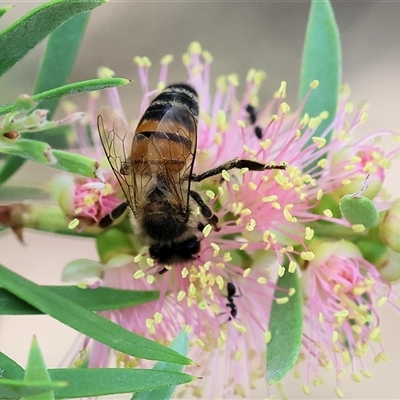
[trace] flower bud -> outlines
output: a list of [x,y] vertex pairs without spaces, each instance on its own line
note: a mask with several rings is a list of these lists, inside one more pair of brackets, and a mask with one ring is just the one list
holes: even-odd
[[394,202],[390,208],[386,213],[380,225],[381,236],[384,242],[388,244],[388,246],[396,252],[400,252],[400,197],[394,201]]
[[381,276],[385,278],[390,282],[396,282],[400,280],[400,253],[393,251],[390,247],[386,247],[386,252],[379,257],[376,262],[375,265]]
[[[381,189],[383,181],[385,176],[384,172],[384,168],[379,165],[377,159],[378,152],[373,148],[369,146],[359,146],[355,147],[351,146],[345,146],[332,157],[332,170],[344,170],[354,164],[354,173],[346,180],[350,183],[341,186],[333,192],[339,197],[356,192],[360,189],[360,174],[365,174],[370,173],[368,180],[368,185],[363,193],[366,196],[370,199],[374,199]],[[366,167],[368,163],[369,168]]]
[[113,228],[102,232],[102,233],[97,236],[96,241],[97,250],[99,254],[102,263],[106,263],[115,256],[123,254],[128,255],[136,255],[136,252],[131,241],[127,235],[118,229]]

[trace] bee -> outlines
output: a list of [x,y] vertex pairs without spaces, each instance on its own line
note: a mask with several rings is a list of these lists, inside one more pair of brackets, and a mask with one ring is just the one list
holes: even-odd
[[[250,104],[248,104],[246,108],[246,112],[248,113],[250,122],[253,126],[257,120],[257,114],[254,107]],[[262,139],[262,131],[261,127],[257,125],[257,126],[254,127],[254,132],[256,136],[258,139]]]
[[236,297],[241,297],[241,292],[240,294],[236,294],[236,287],[232,282],[228,282],[227,285],[227,299],[228,303],[226,303],[226,307],[230,308],[230,315],[228,321],[232,320],[233,319],[237,316],[237,307],[233,299]]
[[[206,224],[210,224],[214,230],[220,230],[217,217],[196,191],[191,189],[191,182],[199,182],[233,168],[246,168],[250,170],[285,169],[285,165],[269,165],[256,161],[235,158],[217,167],[197,175],[193,173],[197,144],[197,128],[199,113],[198,97],[195,89],[184,83],[167,86],[151,103],[140,120],[133,134],[122,118],[109,107],[102,107],[98,120],[98,128],[102,144],[109,162],[126,197],[125,201],[99,222],[100,227],[106,227],[123,214],[128,207],[132,210],[132,222],[134,231],[149,248],[149,255],[160,264],[171,265],[195,260],[201,248],[202,232]],[[201,217],[194,212],[197,204]],[[160,273],[167,272],[165,267]]]

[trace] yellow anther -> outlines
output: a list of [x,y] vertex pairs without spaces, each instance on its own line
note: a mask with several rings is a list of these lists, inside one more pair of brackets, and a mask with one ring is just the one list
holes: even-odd
[[304,393],[308,395],[309,393],[310,395],[310,391],[308,385],[304,383],[302,386],[302,389]]
[[174,59],[173,55],[169,54],[167,55],[166,55],[162,58],[160,62],[162,66],[163,65],[167,65],[170,64],[173,60]]
[[143,256],[142,254],[137,254],[134,258],[134,262],[137,263],[142,260]]
[[153,258],[148,257],[146,260],[146,262],[149,266],[153,267],[151,266],[154,266],[154,262],[155,263]]
[[221,176],[222,174],[222,178],[226,181],[230,181],[230,177],[229,173],[225,170],[223,170]]
[[145,276],[145,273],[141,270],[136,271],[133,275],[134,280],[135,279],[139,279]]
[[300,257],[304,260],[308,261],[312,261],[315,257],[315,254],[314,253],[310,251],[305,251],[307,252],[301,252]]
[[80,222],[77,218],[74,218],[73,220],[69,222],[68,227],[68,229],[72,230],[76,228],[76,226],[77,228]]
[[215,193],[213,191],[209,190],[207,190],[205,194],[207,194],[205,195],[211,199],[214,199],[215,197]]
[[319,149],[323,148],[326,144],[326,140],[325,138],[317,137],[313,137],[312,140],[316,145],[317,143],[317,148]]
[[264,141],[260,142],[260,146],[265,150],[269,148],[270,147],[272,142],[271,143],[271,139],[267,139]]
[[368,117],[368,113],[367,112],[363,112],[361,115],[360,119],[360,123],[362,124],[366,122],[364,121],[366,121]]
[[282,102],[280,106],[282,112],[285,114],[289,112],[290,112],[291,108],[290,107],[286,102]]
[[154,275],[147,275],[146,280],[149,285],[150,283],[150,285],[154,283],[155,279],[156,279]]
[[366,229],[364,225],[362,224],[355,224],[353,225],[352,226],[352,230],[357,233],[361,233],[365,231]]
[[177,298],[178,302],[182,301],[186,296],[186,292],[182,290],[180,290],[177,296]]
[[343,391],[339,388],[335,388],[335,393],[338,398],[343,398],[344,396]]
[[253,182],[249,182],[248,185],[251,190],[256,190],[258,186]]
[[244,243],[240,246],[239,250],[243,250],[242,251],[247,249],[247,248],[249,244],[250,243],[246,242]]
[[204,60],[209,63],[212,63],[213,62],[213,58],[212,54],[208,51],[203,51],[202,55],[203,55]]
[[266,196],[262,198],[262,202],[273,202],[277,200],[279,198],[275,195],[269,195],[271,196]]
[[208,224],[203,228],[202,232],[204,236],[204,237],[208,237],[212,230],[212,226],[209,224]]
[[294,261],[290,261],[289,263],[288,272],[290,273],[294,273],[296,271],[297,267],[297,263]]
[[234,86],[237,87],[239,86],[239,78],[237,74],[229,74],[227,78],[229,83]]
[[308,227],[306,227],[305,232],[305,239],[307,240],[311,240],[313,238],[314,234],[314,230],[312,228]]

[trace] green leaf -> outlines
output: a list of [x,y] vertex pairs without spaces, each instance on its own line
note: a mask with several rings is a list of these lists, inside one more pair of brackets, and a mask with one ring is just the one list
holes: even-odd
[[[303,323],[302,316],[303,311],[302,307],[301,290],[297,273],[289,273],[286,268],[285,274],[277,280],[277,288],[288,289],[284,291],[277,289],[274,294],[276,299],[288,298],[287,302],[283,304],[278,304],[275,300],[272,306],[269,324],[269,330],[271,334],[271,339],[267,346],[267,382],[271,385],[278,382],[290,371],[297,360],[299,355],[302,339],[302,327]],[[289,297],[287,290],[291,289],[292,287],[295,291],[293,295]]]
[[[76,59],[80,45],[84,35],[90,15],[90,13],[86,12],[74,16],[60,26],[49,36],[39,73],[34,90],[34,94],[47,91],[58,87],[64,84],[68,79],[70,75]],[[59,104],[58,98],[51,101],[47,101],[42,107],[49,110],[49,119],[53,115]]]
[[12,5],[10,6],[6,6],[0,7],[0,18],[7,12],[15,6]]
[[[176,384],[175,386],[166,387],[161,389],[153,390],[140,393],[136,393],[130,400],[167,400],[171,398],[176,388]],[[177,352],[182,355],[187,355],[188,349],[188,335],[183,331],[181,331],[169,347]],[[182,372],[183,366],[181,365],[165,363],[166,362],[157,362],[155,366],[154,365],[154,370],[166,371],[175,372]]]
[[[66,383],[53,381],[51,383],[38,381],[32,382],[27,382],[20,380],[12,380],[4,378],[0,378],[0,394],[2,400],[7,399],[19,399],[23,396],[31,396],[41,394],[57,389],[64,387]],[[43,397],[35,397],[38,398],[45,398]]]
[[139,392],[144,391],[187,383],[195,379],[191,376],[183,373],[142,369],[120,368],[102,368],[74,369],[49,369],[49,373],[52,380],[57,381],[62,380],[71,383],[66,387],[62,388],[55,391],[55,398],[69,398],[92,397],[110,394]]
[[[105,287],[101,287],[96,289],[81,289],[75,286],[43,286],[47,289],[65,298],[73,301],[86,309],[93,311],[103,311],[136,306],[144,303],[158,299],[160,293],[156,291],[139,291],[123,290]],[[4,289],[0,288],[0,315],[29,315],[42,314],[42,312],[28,303]]]
[[2,50],[0,54],[0,75],[2,75],[26,54],[30,50],[40,42],[60,25],[74,15],[91,10],[103,4],[106,0],[77,0],[73,1],[67,0],[55,0],[39,6],[28,13],[7,28],[0,32],[0,47]]
[[[47,370],[44,360],[35,336],[34,336],[32,340],[31,346],[28,358],[28,362],[26,368],[24,377],[24,381],[28,383],[35,382],[45,382],[49,384],[52,383]],[[22,397],[21,400],[54,400],[54,396],[51,390],[50,391],[26,397]]]
[[[112,78],[99,78],[82,81],[64,85],[64,86],[53,88],[37,94],[31,95],[32,99],[39,103],[42,108],[49,109],[45,104],[40,104],[42,102],[46,103],[52,100],[71,95],[114,87],[125,85],[131,82],[130,79],[114,77]],[[14,103],[0,107],[0,115],[6,114],[12,110]]]
[[[64,85],[68,79],[75,61],[77,54],[87,23],[89,17],[88,13],[79,14],[80,12],[90,10],[107,0],[78,1],[65,4],[68,0],[65,1],[49,3],[39,7],[28,14],[15,24],[17,37],[19,35],[18,26],[18,22],[22,22],[22,25],[37,27],[41,30],[51,27],[53,22],[61,18],[64,12],[67,18],[62,20],[46,33],[44,37],[54,30],[50,36],[48,41],[35,87],[34,93],[45,91]],[[0,169],[0,184],[3,183],[19,170],[24,163],[25,159],[10,154]],[[56,98],[42,105],[49,110],[49,118],[53,115],[58,105],[58,99]],[[48,134],[38,134],[31,136],[35,139],[41,137],[43,141],[47,141]],[[57,15],[54,20],[46,21],[54,11]],[[31,20],[25,20],[23,19],[31,14]],[[58,10],[48,9],[48,7],[58,7]],[[78,13],[78,14],[68,20],[68,18]],[[53,139],[49,142],[54,145]],[[41,18],[45,19],[41,24]],[[22,39],[25,44],[25,37]],[[64,141],[64,148],[67,143]]]
[[98,177],[99,163],[94,159],[78,154],[72,153],[67,151],[52,149],[49,144],[41,141],[16,138],[18,139],[6,139],[0,140],[0,152],[17,156],[54,168],[76,174],[92,178]]
[[104,318],[53,292],[30,281],[0,265],[0,280],[2,287],[47,314],[76,330],[118,351],[140,358],[163,361],[180,364],[191,364],[192,361],[157,343],[130,332],[122,327]]
[[[307,113],[312,117],[316,117],[323,111],[328,111],[329,117],[321,122],[314,136],[320,136],[327,128],[335,118],[338,104],[339,88],[341,81],[341,51],[339,33],[332,8],[328,0],[313,0],[309,16],[302,58],[299,96],[301,101],[309,91],[310,83],[314,80],[319,80],[319,85],[317,89],[312,90],[304,108],[303,113]],[[331,137],[332,131],[326,138],[328,143]],[[306,146],[312,144],[311,140]]]
[[5,161],[1,164],[0,169],[0,185],[6,181],[21,167],[25,160],[19,157],[13,156],[8,156]]
[[24,376],[24,370],[20,365],[10,358],[5,354],[1,352],[0,353],[0,362],[1,370],[3,371],[2,375],[2,379],[6,378],[12,380],[22,380]]

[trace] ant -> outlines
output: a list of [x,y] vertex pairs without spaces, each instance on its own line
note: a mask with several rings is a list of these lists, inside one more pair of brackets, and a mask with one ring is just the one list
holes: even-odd
[[[257,115],[255,109],[252,105],[248,104],[246,108],[246,111],[249,115],[250,122],[252,125],[255,124],[255,123],[257,119]],[[262,130],[260,126],[255,126],[254,129],[255,135],[256,135],[258,139],[262,139]]]
[[227,282],[227,299],[228,303],[226,303],[226,307],[230,308],[230,315],[228,321],[230,321],[231,320],[237,316],[237,307],[235,303],[234,302],[233,298],[242,296],[241,295],[241,293],[237,295],[236,293],[236,289],[235,285],[231,282]]

